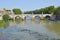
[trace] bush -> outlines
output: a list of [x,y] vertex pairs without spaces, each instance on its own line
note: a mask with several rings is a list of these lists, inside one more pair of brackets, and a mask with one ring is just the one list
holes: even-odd
[[3,19],[4,21],[8,21],[10,17],[8,16],[10,15],[7,14],[3,15]]

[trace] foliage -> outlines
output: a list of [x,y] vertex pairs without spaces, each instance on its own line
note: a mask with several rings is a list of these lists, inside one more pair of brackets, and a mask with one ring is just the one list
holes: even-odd
[[22,14],[22,11],[20,9],[14,8],[13,10],[14,14]]
[[26,11],[28,12],[24,12],[24,14],[32,14],[32,11]]
[[3,23],[3,20],[0,20],[0,24]]
[[8,27],[9,23],[4,21],[5,20],[0,20],[0,27],[4,27],[4,28]]
[[7,14],[3,15],[3,19],[4,21],[8,21],[10,17],[8,16],[10,15]]
[[56,8],[54,12],[55,15],[60,15],[60,6]]
[[54,8],[54,6],[50,6],[48,7],[44,7],[46,8],[37,9],[32,11],[28,11],[24,13],[27,14],[25,13],[30,14],[33,12],[35,14],[42,14],[42,12],[45,14],[49,14],[54,13],[55,6]]
[[0,26],[1,26],[6,23],[2,20],[0,20]]

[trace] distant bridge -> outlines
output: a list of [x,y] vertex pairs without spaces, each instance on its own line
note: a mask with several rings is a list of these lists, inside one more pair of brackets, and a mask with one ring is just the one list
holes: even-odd
[[[15,20],[16,17],[20,17],[20,18],[24,19],[28,16],[32,18],[30,19],[33,19],[37,16],[41,18],[39,19],[44,19],[46,17],[51,17],[53,15],[51,14],[22,14],[18,15],[9,15],[11,19],[12,18]],[[2,16],[4,15],[0,15],[0,20],[3,20]]]

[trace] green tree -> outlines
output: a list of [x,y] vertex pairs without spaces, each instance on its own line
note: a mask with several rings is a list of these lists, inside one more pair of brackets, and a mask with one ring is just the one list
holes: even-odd
[[60,15],[60,6],[56,8],[54,12],[55,15]]
[[54,6],[50,6],[48,7],[47,8],[47,9],[49,13],[53,13],[55,8]]
[[22,11],[20,9],[16,8],[13,9],[14,14],[22,14]]
[[31,14],[33,12],[35,14],[42,14],[42,12],[45,14],[49,14],[54,13],[54,12],[56,8],[53,6],[49,6],[44,8],[33,10],[25,12],[25,14]]
[[3,19],[4,21],[8,21],[10,17],[8,16],[10,15],[7,14],[3,15]]
[[54,6],[51,6],[44,8],[43,12],[44,12],[45,15],[46,13],[49,14],[54,13],[55,6],[54,8]]
[[25,12],[23,13],[25,14],[32,14],[32,11],[27,11]]

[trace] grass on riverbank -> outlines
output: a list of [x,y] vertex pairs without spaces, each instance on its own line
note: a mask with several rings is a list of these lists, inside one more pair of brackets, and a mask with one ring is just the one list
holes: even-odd
[[3,26],[5,23],[3,20],[0,20],[0,26]]

